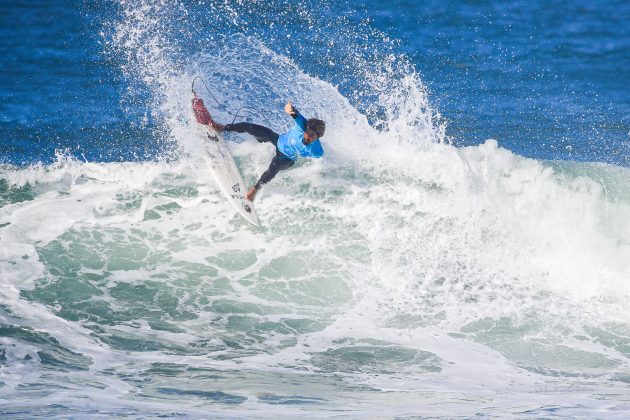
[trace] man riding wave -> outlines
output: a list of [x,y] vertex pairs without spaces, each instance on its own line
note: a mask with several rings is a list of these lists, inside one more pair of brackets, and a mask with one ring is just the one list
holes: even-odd
[[279,171],[290,168],[298,158],[304,157],[313,158],[322,158],[324,151],[319,140],[325,133],[325,122],[317,118],[305,119],[289,100],[285,106],[285,112],[294,119],[295,125],[287,132],[280,135],[265,126],[244,122],[223,125],[210,120],[209,125],[218,132],[228,132],[247,133],[251,135],[260,143],[270,142],[276,147],[276,153],[268,168],[261,176],[257,183],[246,193],[246,198],[253,201],[256,193],[261,187],[275,177]]

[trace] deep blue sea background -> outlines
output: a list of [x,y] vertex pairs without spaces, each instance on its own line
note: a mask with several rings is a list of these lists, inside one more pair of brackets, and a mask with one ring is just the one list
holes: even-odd
[[[524,156],[542,159],[604,162],[630,166],[630,24],[630,3],[623,1],[558,1],[552,5],[544,1],[429,1],[421,2],[395,0],[360,2],[335,1],[257,4],[236,23],[208,21],[208,11],[216,6],[209,2],[188,5],[192,13],[178,25],[191,25],[197,32],[206,27],[215,35],[238,32],[259,37],[270,49],[288,56],[307,73],[338,86],[341,93],[376,122],[379,110],[370,109],[370,93],[361,90],[361,80],[351,71],[340,71],[340,66],[353,65],[347,58],[350,49],[365,47],[381,53],[406,56],[429,90],[429,99],[448,124],[447,134],[455,145],[475,145],[494,137],[500,145]],[[137,161],[157,159],[169,145],[155,128],[159,124],[141,100],[129,101],[126,92],[143,88],[124,76],[116,57],[103,46],[108,34],[107,24],[118,12],[115,2],[98,4],[75,1],[3,1],[0,16],[0,160],[6,163],[23,164],[54,161],[54,149],[62,149],[78,158],[99,161]],[[333,39],[339,19],[352,23],[353,32],[340,38],[351,43],[332,45],[320,41]],[[295,8],[308,8],[317,21],[315,30],[308,30]],[[207,33],[199,32],[194,39],[207,44]],[[194,41],[187,43],[188,52],[195,53]]]

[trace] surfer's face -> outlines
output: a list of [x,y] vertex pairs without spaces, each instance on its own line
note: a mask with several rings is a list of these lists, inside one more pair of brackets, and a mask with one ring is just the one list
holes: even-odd
[[308,127],[304,133],[302,141],[304,145],[307,145],[313,142],[317,139],[317,135],[316,134],[312,129],[309,128]]

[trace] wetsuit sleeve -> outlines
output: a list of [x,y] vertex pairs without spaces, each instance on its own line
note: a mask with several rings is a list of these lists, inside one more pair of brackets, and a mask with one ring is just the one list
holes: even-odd
[[324,152],[320,142],[318,140],[317,142],[312,144],[311,150],[311,156],[315,158],[320,158],[323,156]]
[[304,131],[306,131],[306,125],[307,121],[305,117],[300,114],[299,111],[296,110],[295,114],[291,114],[291,115],[295,122],[297,126],[298,126]]

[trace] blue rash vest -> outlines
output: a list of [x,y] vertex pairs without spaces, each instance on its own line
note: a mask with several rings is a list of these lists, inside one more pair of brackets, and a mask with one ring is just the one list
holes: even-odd
[[294,127],[289,131],[279,136],[277,143],[278,150],[285,156],[294,161],[300,157],[322,158],[323,154],[323,149],[319,140],[318,139],[308,145],[304,145],[302,142],[306,127],[307,120],[298,112],[296,117],[294,117],[295,123]]

